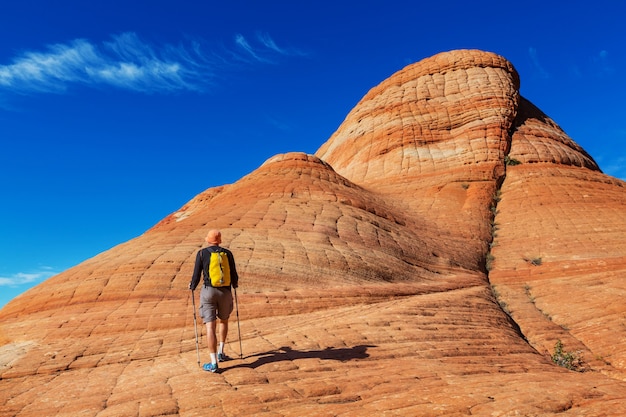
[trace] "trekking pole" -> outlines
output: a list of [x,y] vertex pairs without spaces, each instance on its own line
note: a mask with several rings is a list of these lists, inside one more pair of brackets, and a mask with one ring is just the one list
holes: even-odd
[[200,366],[199,343],[198,338],[197,323],[196,312],[195,299],[193,290],[191,290],[191,294],[193,309],[193,319],[194,323],[195,339],[196,348],[197,356],[197,361],[199,368]]
[[240,324],[238,306],[237,292],[235,287],[233,287],[235,296],[236,313],[238,330],[240,349],[240,359],[243,359],[242,342],[241,337]]

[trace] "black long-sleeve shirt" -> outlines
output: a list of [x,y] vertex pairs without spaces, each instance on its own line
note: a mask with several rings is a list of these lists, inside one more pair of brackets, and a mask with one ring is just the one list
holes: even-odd
[[238,288],[238,275],[236,268],[234,257],[231,251],[223,247],[215,245],[199,250],[197,254],[194,270],[189,287],[193,292],[199,284],[203,273],[210,283],[210,279],[206,275],[210,260],[210,252],[213,252],[217,250],[222,251],[227,253],[230,271],[231,287]]

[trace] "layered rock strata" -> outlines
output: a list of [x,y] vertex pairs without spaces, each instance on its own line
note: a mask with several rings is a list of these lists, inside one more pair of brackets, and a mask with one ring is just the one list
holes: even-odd
[[[519,94],[519,77],[505,58],[484,51],[463,50],[443,53],[408,66],[369,91],[315,155],[292,153],[277,155],[236,183],[208,189],[139,237],[119,245],[51,279],[12,301],[0,311],[0,415],[14,416],[298,415],[621,415],[626,413],[626,334],[624,328],[626,280],[626,183],[603,174],[591,157],[548,117]],[[239,352],[238,332],[233,320],[227,352],[236,359],[222,364],[221,374],[208,374],[198,369],[191,299],[187,288],[195,256],[209,227],[222,229],[224,243],[235,253],[241,278],[237,299],[243,352]],[[558,340],[579,358],[575,371],[554,365],[550,357]],[[201,339],[201,356],[209,359]]]

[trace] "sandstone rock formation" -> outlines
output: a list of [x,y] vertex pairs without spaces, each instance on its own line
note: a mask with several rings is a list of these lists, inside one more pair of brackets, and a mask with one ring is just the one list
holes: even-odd
[[[519,94],[519,77],[510,62],[492,53],[466,50],[443,53],[407,67],[369,91],[315,155],[292,153],[275,156],[238,182],[207,190],[143,234],[48,280],[0,310],[0,416],[30,416],[283,415],[288,416],[439,415],[624,415],[626,411],[626,303],[626,201],[625,182],[604,175],[593,160],[550,119]],[[197,366],[191,298],[187,287],[196,254],[209,227],[222,229],[224,243],[235,252],[242,283],[238,292],[243,357],[224,364],[221,375],[204,373]],[[556,366],[551,359],[557,341],[583,360],[575,371]],[[232,357],[240,356],[234,320],[227,350]],[[204,338],[200,352],[207,361]]]

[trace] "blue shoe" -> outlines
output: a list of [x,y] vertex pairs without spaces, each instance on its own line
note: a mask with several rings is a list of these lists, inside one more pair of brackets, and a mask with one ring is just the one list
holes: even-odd
[[218,362],[224,362],[230,360],[232,359],[223,353],[218,353]]
[[203,370],[214,373],[217,373],[219,368],[217,364],[209,363],[205,363],[203,366]]

